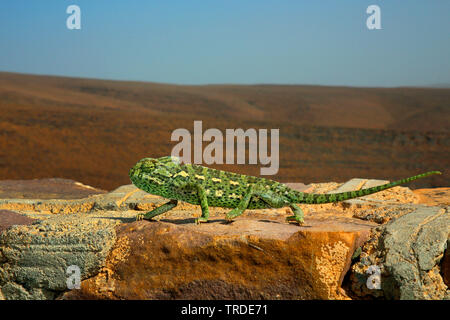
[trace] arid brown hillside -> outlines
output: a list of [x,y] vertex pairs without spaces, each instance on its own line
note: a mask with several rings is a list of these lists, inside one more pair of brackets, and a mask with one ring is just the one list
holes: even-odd
[[[0,73],[0,179],[67,178],[108,190],[129,182],[127,169],[144,156],[156,157],[169,154],[175,143],[170,141],[171,132],[178,128],[185,128],[193,132],[193,120],[203,120],[203,130],[210,128],[280,128],[280,170],[274,178],[282,181],[303,182],[343,181],[353,177],[393,179],[409,176],[428,170],[442,170],[445,174],[418,181],[412,186],[448,186],[450,181],[448,171],[450,160],[450,89],[412,88],[364,88],[279,85],[229,85],[185,86],[138,82],[113,81]],[[255,175],[259,175],[259,166],[223,166],[219,168]]]

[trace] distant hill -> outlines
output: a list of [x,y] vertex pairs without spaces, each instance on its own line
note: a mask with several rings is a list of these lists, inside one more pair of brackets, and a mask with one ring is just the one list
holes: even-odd
[[[23,179],[56,177],[72,179],[108,190],[129,182],[127,174],[129,167],[144,156],[156,157],[169,154],[176,142],[170,142],[171,132],[179,127],[192,131],[194,120],[202,120],[204,131],[208,128],[280,128],[280,170],[277,176],[271,178],[293,182],[305,182],[342,181],[354,177],[389,179],[404,177],[428,170],[444,170],[450,168],[450,88],[366,88],[288,85],[215,85],[191,86],[30,75],[0,72],[0,179]],[[413,186],[449,186],[450,178],[443,176],[420,180]],[[255,175],[259,174],[259,166],[222,165],[216,167]]]

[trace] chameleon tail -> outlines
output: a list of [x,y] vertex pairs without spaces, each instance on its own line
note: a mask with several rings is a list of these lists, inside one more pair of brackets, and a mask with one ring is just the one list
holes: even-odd
[[317,204],[337,202],[360,197],[371,194],[406,183],[435,174],[442,174],[438,171],[431,171],[425,173],[414,176],[371,188],[361,189],[361,190],[338,193],[330,194],[311,194],[298,192],[296,195],[295,203],[302,203]]

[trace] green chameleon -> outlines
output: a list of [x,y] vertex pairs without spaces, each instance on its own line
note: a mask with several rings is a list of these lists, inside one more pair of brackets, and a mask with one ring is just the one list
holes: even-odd
[[295,215],[285,218],[289,222],[303,224],[303,212],[297,205],[298,203],[315,204],[331,203],[364,196],[434,174],[442,174],[438,171],[432,171],[379,186],[355,191],[330,194],[321,194],[305,193],[294,190],[284,184],[268,179],[229,172],[191,164],[181,164],[179,158],[167,156],[156,159],[150,158],[141,159],[137,164],[130,169],[129,174],[131,181],[139,188],[151,194],[158,195],[171,200],[147,213],[137,215],[136,220],[145,219],[149,220],[154,217],[170,210],[176,206],[179,200],[201,206],[202,214],[195,223],[207,222],[209,217],[209,206],[231,208],[225,217],[229,221],[240,215],[247,209],[279,208],[290,207]]

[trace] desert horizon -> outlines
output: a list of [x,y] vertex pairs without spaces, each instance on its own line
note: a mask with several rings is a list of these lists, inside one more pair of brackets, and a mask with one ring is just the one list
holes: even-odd
[[[2,112],[0,123],[0,179],[70,178],[108,191],[128,182],[128,169],[142,157],[158,157],[170,154],[172,148],[177,142],[170,142],[171,132],[179,127],[192,131],[194,120],[202,120],[204,129],[253,128],[280,128],[280,169],[277,174],[268,178],[285,182],[341,182],[354,177],[395,180],[431,170],[444,170],[449,167],[450,89],[406,87],[389,88],[337,87],[330,86],[265,84],[245,85],[178,85],[149,82],[91,79],[0,72],[0,108]],[[411,183],[412,187],[440,187],[450,185],[446,174]],[[258,176],[260,165],[236,165],[211,165],[217,168]]]
[[79,80],[109,81],[114,82],[120,82],[154,84],[180,86],[190,86],[194,87],[199,86],[292,86],[315,87],[355,88],[378,89],[399,89],[404,88],[421,89],[446,89],[450,88],[450,83],[434,83],[419,85],[392,85],[388,86],[376,85],[372,86],[362,85],[361,86],[355,85],[348,85],[342,84],[338,85],[330,84],[308,83],[296,83],[260,82],[245,83],[223,82],[190,83],[166,82],[161,82],[148,80],[128,79],[124,79],[101,77],[87,77],[60,74],[42,73],[24,72],[4,70],[0,70],[2,74],[20,75],[32,77],[65,78]]

